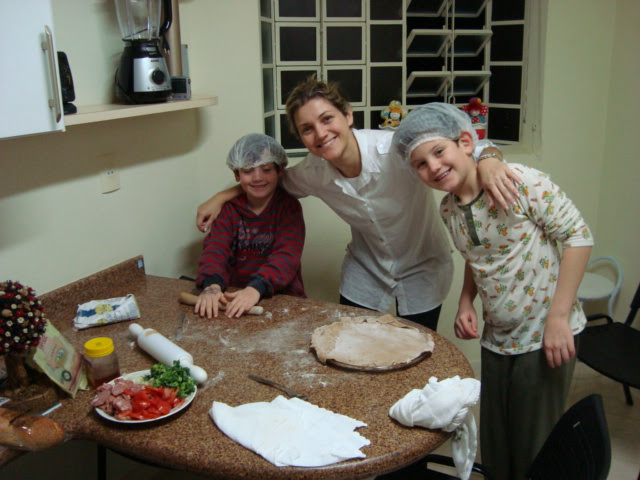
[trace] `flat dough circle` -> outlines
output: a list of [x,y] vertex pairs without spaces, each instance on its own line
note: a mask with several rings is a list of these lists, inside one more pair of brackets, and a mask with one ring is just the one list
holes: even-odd
[[344,364],[362,367],[388,367],[409,362],[424,353],[433,351],[434,343],[431,335],[404,324],[387,314],[379,317],[344,317],[338,322],[316,328],[312,336],[311,345],[315,350],[320,361],[325,364],[327,360],[334,360]]

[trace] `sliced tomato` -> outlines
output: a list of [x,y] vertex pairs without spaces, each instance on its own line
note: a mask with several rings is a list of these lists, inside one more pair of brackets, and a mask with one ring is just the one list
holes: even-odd
[[173,388],[164,388],[163,394],[162,396],[163,400],[164,400],[170,404],[172,404],[175,399],[176,397],[177,399],[177,390]]
[[151,404],[150,401],[146,400],[142,400],[134,399],[132,402],[132,410],[139,413],[140,412],[148,409]]
[[162,416],[161,414],[152,412],[150,406],[150,409],[143,411],[139,414],[144,418],[142,419],[154,419],[159,417]]
[[152,415],[160,416],[162,415],[160,411],[154,406],[149,406],[144,412]]
[[130,418],[130,414],[133,413],[131,410],[126,410],[128,411],[118,412],[114,414],[115,418],[122,420],[126,420]]
[[161,414],[165,415],[169,413],[170,413],[171,409],[172,408],[170,404],[164,401],[160,403],[159,403],[157,408],[161,413]]
[[150,386],[148,386],[144,389],[150,394],[156,396],[162,397],[165,390],[161,387],[158,388]]
[[144,411],[140,412],[135,412],[131,411],[128,415],[129,418],[135,420],[142,420],[150,417],[146,417]]
[[167,402],[161,398],[157,397],[154,397],[151,401],[150,399],[151,406],[148,408],[153,408],[158,410],[159,412],[163,412],[163,414],[165,414],[169,413],[171,409],[171,405]]

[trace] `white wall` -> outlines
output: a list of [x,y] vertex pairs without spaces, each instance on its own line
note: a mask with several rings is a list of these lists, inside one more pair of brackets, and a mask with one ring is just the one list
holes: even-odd
[[[192,273],[200,251],[202,235],[195,229],[195,208],[209,193],[229,184],[233,177],[222,161],[236,137],[250,131],[261,131],[260,99],[258,7],[254,0],[216,1],[181,0],[182,41],[189,45],[193,93],[218,95],[219,105],[195,110],[68,127],[66,133],[0,141],[0,219],[0,277],[22,281],[43,293],[138,254],[144,254],[148,273],[175,277]],[[57,48],[67,53],[74,78],[77,106],[110,102],[113,95],[113,78],[123,46],[118,29],[113,0],[53,0]],[[120,172],[121,190],[108,194],[101,194],[99,174],[105,167],[99,156],[112,154]]]
[[[246,132],[262,130],[258,0],[180,0],[182,42],[188,44],[194,93],[218,95],[219,105],[196,110],[70,127],[66,133],[0,141],[0,278],[19,280],[43,293],[138,254],[144,254],[149,274],[176,277],[194,270],[202,237],[194,227],[195,207],[213,192],[233,183],[223,160],[233,141]],[[542,149],[540,159],[525,153],[509,155],[510,160],[530,164],[550,173],[575,201],[595,231],[597,252],[617,255],[624,263],[628,280],[617,310],[625,314],[638,277],[637,166],[632,117],[638,110],[638,65],[635,48],[640,43],[633,19],[640,18],[638,2],[599,0],[554,0],[548,3],[546,53],[543,59]],[[122,47],[112,0],[53,0],[58,49],[67,52],[75,80],[78,105],[101,103],[111,98],[112,79]],[[303,274],[309,296],[336,301],[340,264],[350,235],[348,227],[317,199],[303,199],[308,232],[303,261]],[[461,280],[462,266],[458,255],[453,289],[443,308],[440,332],[455,341],[475,365],[479,359],[478,343],[455,340],[451,329]],[[100,194],[98,155],[113,153],[120,169],[122,189],[111,194]]]
[[[605,132],[605,141],[600,172],[600,187],[598,198],[597,243],[593,255],[610,255],[621,261],[625,278],[621,294],[615,308],[617,319],[624,320],[629,311],[629,306],[640,280],[640,256],[638,252],[640,245],[640,184],[640,153],[638,149],[637,114],[640,110],[640,90],[637,85],[640,74],[640,63],[634,50],[640,45],[640,31],[637,27],[637,20],[640,16],[640,2],[618,1],[614,29],[613,55],[611,65],[611,85],[606,97],[607,105]],[[635,325],[640,325],[638,318]]]

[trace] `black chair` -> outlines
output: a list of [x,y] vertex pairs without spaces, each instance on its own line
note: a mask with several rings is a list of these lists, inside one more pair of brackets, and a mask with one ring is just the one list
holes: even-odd
[[[429,469],[428,464],[435,464],[450,467],[452,471],[455,471],[453,458],[437,454],[430,454],[415,463],[396,471],[375,477],[375,480],[457,480],[458,477],[440,471]],[[478,463],[474,463],[471,471],[482,475],[485,480],[494,480],[490,473],[485,467]]]
[[606,480],[608,475],[611,463],[611,449],[608,428],[602,398],[599,394],[592,394],[579,401],[563,414],[555,426],[534,460],[529,471],[529,478],[537,480]]
[[[562,415],[533,461],[527,477],[533,480],[606,480],[611,465],[611,451],[609,434],[601,395],[593,394],[576,403]],[[452,458],[431,453],[416,463],[398,471],[377,477],[377,480],[453,480],[457,477],[427,468],[430,463],[453,467]],[[472,471],[479,473],[487,480],[493,480],[491,473],[484,467],[476,462]]]
[[[578,351],[578,359],[596,371],[623,384],[627,405],[633,405],[630,387],[640,389],[640,330],[631,327],[640,305],[640,285],[639,285],[632,301],[630,311],[625,322],[615,322],[609,315],[603,314],[588,315],[588,325],[580,335]],[[606,319],[606,324],[589,326],[589,322]]]

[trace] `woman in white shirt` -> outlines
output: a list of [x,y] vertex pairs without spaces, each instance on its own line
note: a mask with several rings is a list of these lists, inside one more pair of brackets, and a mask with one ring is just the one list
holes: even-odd
[[[296,198],[312,195],[321,199],[351,226],[352,238],[342,265],[340,288],[340,303],[385,312],[391,308],[395,298],[398,315],[436,330],[441,305],[449,290],[454,270],[448,241],[433,195],[409,169],[402,167],[389,151],[393,132],[382,130],[357,130],[352,128],[353,114],[348,102],[339,92],[336,85],[319,81],[312,77],[297,86],[287,100],[287,116],[292,130],[310,152],[304,160],[286,171],[281,185]],[[497,158],[488,158],[479,168],[485,187],[503,207],[514,201],[517,191],[512,182],[503,182],[504,177],[519,180],[497,156],[499,151],[491,147],[482,151],[484,157],[494,154]],[[219,193],[198,207],[196,224],[203,231],[207,230],[219,212],[223,203],[239,193],[233,188]]]

